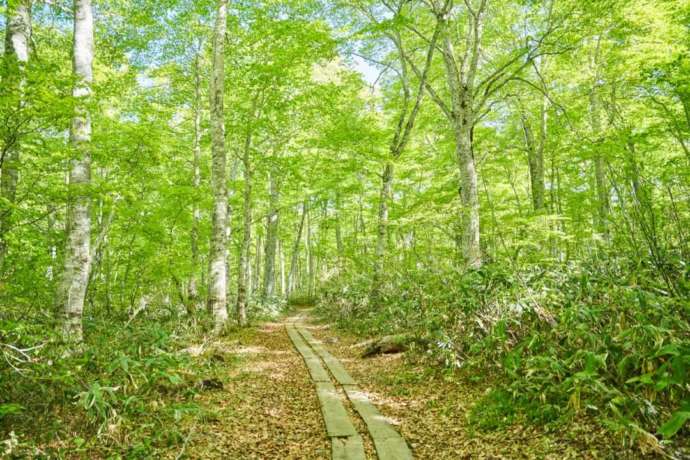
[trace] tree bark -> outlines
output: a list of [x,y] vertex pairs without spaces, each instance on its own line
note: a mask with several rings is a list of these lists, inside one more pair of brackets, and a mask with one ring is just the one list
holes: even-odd
[[[8,0],[6,16],[5,61],[7,75],[3,83],[10,90],[10,94],[17,96],[16,104],[19,109],[24,105],[23,91],[26,84],[26,66],[29,60],[29,44],[31,40],[31,2],[27,0]],[[0,207],[0,270],[4,264],[4,259],[7,249],[7,243],[6,239],[11,227],[12,208],[16,199],[16,191],[19,178],[19,169],[21,157],[17,132],[6,132],[0,165],[1,172],[0,185],[0,203],[4,203]]]
[[342,263],[344,255],[344,247],[342,233],[341,211],[342,205],[342,201],[341,196],[339,191],[336,191],[335,200],[335,229],[336,245],[338,261],[338,269],[342,271]]
[[210,252],[211,266],[209,281],[209,303],[214,319],[214,332],[218,334],[222,331],[226,324],[228,315],[227,310],[226,242],[227,200],[227,164],[225,146],[224,103],[224,46],[227,23],[227,0],[219,0],[217,4],[217,14],[214,33],[213,52],[213,77],[211,91],[212,143],[212,183],[214,199],[211,244]]
[[[540,121],[540,143],[537,144],[530,122],[527,115],[523,113],[521,117],[528,157],[529,174],[533,208],[535,212],[539,212],[544,209],[545,204],[544,197],[545,187],[544,174],[543,145],[544,121]],[[546,113],[542,108],[542,120]]]
[[251,242],[251,233],[252,205],[251,201],[252,193],[252,174],[250,161],[251,131],[249,131],[247,135],[243,157],[244,173],[243,214],[243,238],[240,250],[240,255],[238,275],[238,286],[236,312],[239,325],[244,327],[247,323],[247,293],[249,257],[249,250]]
[[291,260],[287,284],[287,298],[295,289],[299,258],[299,253],[303,230],[308,207],[308,199],[305,199],[302,205],[302,214],[291,256]]
[[609,211],[609,191],[606,178],[605,163],[604,159],[600,150],[601,134],[601,120],[598,88],[595,87],[590,94],[590,108],[591,128],[596,143],[593,161],[595,180],[597,203],[597,226],[599,231],[605,235],[607,232],[607,223]]
[[262,298],[265,300],[275,296],[275,267],[277,243],[279,224],[279,208],[280,192],[276,176],[276,172],[272,171],[269,175],[269,205],[270,209],[267,219],[267,226],[265,250],[265,258],[264,275],[262,293]]
[[91,182],[91,120],[88,104],[92,92],[94,48],[94,26],[91,0],[74,0],[74,23],[73,68],[76,81],[73,93],[75,100],[75,114],[72,120],[71,130],[72,156],[70,164],[69,181],[68,232],[62,286],[62,301],[64,318],[63,329],[66,340],[79,342],[83,339],[82,324],[82,316],[85,296],[91,265],[91,253],[90,248],[91,226],[89,189]]
[[382,268],[382,260],[385,256],[388,236],[388,231],[389,209],[388,204],[391,199],[393,176],[393,164],[389,162],[385,165],[382,177],[382,186],[380,194],[380,199],[378,217],[379,224],[377,230],[376,262],[378,269],[376,270],[377,274]]
[[[478,194],[478,176],[475,163],[473,139],[473,131],[476,118],[474,103],[474,83],[480,52],[480,44],[482,33],[482,11],[476,11],[471,15],[472,20],[470,25],[472,32],[466,42],[469,52],[462,64],[468,70],[462,71],[458,66],[458,61],[447,26],[444,34],[443,47],[443,57],[451,102],[450,119],[456,144],[455,149],[459,172],[460,213],[459,218],[464,264],[471,268],[479,268],[482,264],[480,241],[480,208]],[[443,20],[444,16],[439,16],[439,21]],[[482,5],[487,3],[483,0]]]
[[314,297],[315,283],[315,260],[314,251],[312,245],[313,236],[312,231],[312,214],[311,209],[306,209],[307,212],[306,233],[307,267],[307,291],[310,298]]
[[260,291],[261,287],[260,285],[262,272],[261,268],[262,262],[262,252],[264,248],[262,246],[262,239],[261,235],[257,231],[255,246],[254,263],[254,267],[252,273],[252,280],[251,287],[250,291],[252,295],[256,295]]
[[594,72],[594,84],[590,96],[590,120],[592,133],[595,141],[595,149],[593,161],[595,180],[597,207],[597,228],[600,233],[606,235],[608,231],[607,227],[607,223],[609,211],[609,188],[607,184],[605,168],[605,162],[600,148],[602,133],[601,113],[600,94],[599,96],[601,78],[599,66],[601,47],[601,37],[598,37],[593,60]]
[[278,240],[278,250],[280,267],[279,280],[280,281],[279,286],[279,294],[281,297],[286,295],[286,286],[285,255],[284,246],[282,240]]

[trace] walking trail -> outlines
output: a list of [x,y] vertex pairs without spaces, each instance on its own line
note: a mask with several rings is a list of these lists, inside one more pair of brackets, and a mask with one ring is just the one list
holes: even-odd
[[202,415],[183,417],[180,422],[181,431],[188,434],[183,451],[171,449],[169,458],[214,459],[317,459],[355,460],[460,459],[522,459],[639,458],[626,455],[613,455],[604,435],[589,424],[575,424],[566,431],[549,432],[541,428],[517,423],[509,429],[485,433],[474,430],[468,422],[468,414],[475,402],[485,394],[491,382],[483,380],[475,384],[429,372],[427,366],[407,363],[402,355],[388,355],[367,359],[358,358],[361,350],[355,338],[338,334],[327,326],[311,324],[308,309],[282,320],[237,332],[218,344],[213,356],[222,375],[223,390],[201,392],[194,401],[205,410]]

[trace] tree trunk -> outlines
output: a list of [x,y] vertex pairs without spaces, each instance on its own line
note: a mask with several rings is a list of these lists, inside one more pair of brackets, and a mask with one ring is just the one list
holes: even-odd
[[89,188],[91,181],[91,156],[90,152],[91,134],[91,119],[88,107],[93,79],[94,37],[94,27],[91,0],[74,0],[74,23],[73,68],[76,82],[73,90],[76,106],[71,128],[72,158],[70,163],[69,182],[68,231],[62,287],[64,317],[63,332],[67,340],[80,342],[83,336],[82,329],[82,317],[85,296],[91,265],[90,240],[91,226]]
[[373,293],[377,293],[379,286],[380,276],[383,269],[388,239],[389,203],[391,199],[393,176],[393,164],[389,162],[385,165],[382,177],[382,185],[380,195],[380,199],[378,216],[377,239],[375,258],[375,265],[373,287]]
[[280,281],[279,286],[280,289],[279,292],[280,297],[285,296],[286,292],[286,287],[285,256],[284,245],[280,239],[278,242],[278,250],[280,267],[279,280]]
[[214,332],[218,334],[222,331],[227,321],[228,314],[227,309],[226,241],[227,205],[227,188],[224,113],[224,46],[227,23],[227,0],[219,0],[217,4],[217,15],[214,33],[213,54],[213,77],[211,90],[212,144],[212,183],[214,199],[211,244],[210,252],[211,266],[209,281],[209,303],[214,319]]
[[[25,72],[29,57],[29,44],[31,40],[31,2],[27,0],[9,0],[7,4],[6,21],[5,53],[6,79],[2,83],[8,88],[11,95],[16,94],[17,98],[16,104],[18,109],[23,106],[23,93],[26,82]],[[20,155],[20,146],[18,145],[17,132],[6,132],[0,164],[1,171],[0,186],[0,239],[0,269],[2,269],[7,248],[7,235],[11,227],[12,208],[16,199],[16,191],[19,177]]]
[[279,205],[280,193],[275,172],[269,173],[269,190],[270,210],[267,219],[267,226],[265,252],[265,264],[262,297],[265,300],[274,296],[275,292],[275,265],[277,242],[279,223]]
[[255,247],[255,251],[254,258],[255,256],[254,268],[252,274],[252,287],[250,291],[254,296],[261,288],[260,284],[262,259],[262,239],[261,235],[257,234],[255,240],[256,240]]
[[246,311],[247,301],[247,292],[249,256],[249,249],[251,242],[251,227],[252,211],[251,207],[252,183],[252,174],[250,160],[251,135],[248,133],[243,156],[244,174],[243,211],[243,239],[240,250],[240,257],[238,275],[238,286],[236,312],[239,325],[244,327],[247,323],[247,315]]
[[475,37],[473,42],[466,45],[474,47],[471,61],[467,73],[460,72],[452,42],[447,31],[444,38],[444,51],[443,55],[451,102],[450,120],[452,124],[456,145],[456,159],[458,163],[459,171],[460,218],[459,218],[464,265],[471,268],[479,268],[482,264],[482,259],[480,243],[480,210],[478,194],[478,179],[473,148],[473,132],[475,120],[473,93],[473,80],[476,70],[479,51],[479,39],[481,32],[481,25],[477,14],[475,26]]
[[477,186],[478,178],[473,150],[472,127],[460,121],[456,125],[455,131],[456,141],[456,154],[460,172],[460,187],[459,192],[461,201],[460,220],[462,235],[464,262],[469,268],[480,268],[482,264],[482,259],[480,243],[480,209]]
[[293,247],[291,258],[290,269],[288,274],[287,291],[287,298],[295,289],[298,266],[300,245],[308,207],[308,199],[305,199],[302,206],[302,214],[296,238]]
[[[193,155],[193,187],[196,193],[199,191],[201,182],[200,166],[201,150],[201,84],[199,64],[199,55],[197,54],[194,63],[194,77],[195,81],[194,102],[194,132]],[[192,315],[198,307],[199,300],[198,287],[199,259],[199,249],[198,245],[199,235],[200,213],[197,199],[194,199],[192,213],[193,217],[191,236],[191,244],[192,268],[188,286],[188,303],[187,301],[188,314]]]
[[592,133],[595,140],[595,149],[593,161],[595,180],[597,207],[597,223],[598,231],[604,235],[608,234],[607,224],[609,209],[609,188],[606,181],[605,162],[602,154],[600,145],[602,140],[601,111],[600,97],[599,93],[600,87],[600,73],[599,64],[601,49],[601,37],[598,37],[593,59],[594,73],[594,84],[590,96],[590,120]]
[[590,108],[591,128],[596,143],[594,157],[593,161],[597,201],[597,226],[599,231],[603,234],[607,234],[607,223],[609,211],[609,189],[607,185],[605,166],[605,162],[600,149],[601,137],[601,118],[598,88],[594,88],[590,94]]
[[308,287],[307,291],[310,298],[312,298],[314,294],[315,284],[315,262],[314,251],[312,245],[313,236],[312,233],[312,213],[310,209],[307,209],[307,230],[306,234],[307,242],[306,240],[307,258],[307,274],[308,278],[307,281]]
[[342,263],[344,255],[344,247],[342,233],[341,210],[342,206],[342,202],[340,192],[336,190],[335,205],[335,229],[336,245],[338,261],[338,269],[342,271]]
[[544,123],[543,118],[546,112],[542,108],[542,120],[540,123],[540,142],[538,146],[528,118],[526,114],[522,114],[522,124],[528,156],[528,162],[533,209],[537,213],[544,209],[544,202],[545,183],[544,178],[543,143]]

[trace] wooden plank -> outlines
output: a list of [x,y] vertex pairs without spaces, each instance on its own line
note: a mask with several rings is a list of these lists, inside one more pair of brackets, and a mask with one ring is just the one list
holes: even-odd
[[343,438],[332,438],[332,460],[366,460],[363,442],[361,437],[357,435]]
[[329,437],[344,437],[358,435],[349,417],[338,392],[333,384],[329,382],[316,382],[317,393],[326,427]]
[[305,362],[306,364],[312,379],[315,382],[330,382],[330,378],[327,371],[322,365],[320,361],[317,357],[312,358],[305,358]]
[[339,384],[344,385],[355,385],[356,381],[352,378],[340,362],[331,354],[326,350],[322,343],[316,340],[310,332],[303,328],[296,328],[299,332],[313,349],[315,353],[321,357],[329,370]]
[[367,427],[373,438],[385,439],[392,438],[398,438],[401,436],[370,401],[367,397],[365,393],[360,390],[358,386],[348,385],[344,387],[346,395],[367,426]]
[[379,460],[412,460],[413,456],[411,451],[407,444],[402,437],[396,438],[380,439],[374,438],[374,443]]
[[380,412],[376,408],[362,391],[356,385],[346,385],[344,389],[348,398],[367,426],[367,428],[374,442],[379,460],[404,460],[413,458],[411,451],[403,438]]
[[298,351],[302,356],[304,360],[311,377],[314,382],[330,382],[330,378],[326,370],[321,363],[317,355],[313,352],[295,329],[294,327],[288,326],[287,328],[288,334]]

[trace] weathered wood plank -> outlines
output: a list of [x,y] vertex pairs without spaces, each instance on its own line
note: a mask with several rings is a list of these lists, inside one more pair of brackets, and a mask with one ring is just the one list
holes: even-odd
[[361,437],[357,435],[344,438],[332,438],[332,460],[366,460],[363,442]]
[[334,385],[329,382],[316,382],[317,393],[326,426],[327,432],[330,437],[344,437],[357,435],[355,428],[344,406],[341,398]]
[[412,460],[413,456],[411,451],[407,444],[401,436],[397,438],[390,438],[386,439],[374,438],[374,443],[377,454],[379,460]]
[[288,334],[297,350],[302,355],[311,377],[314,382],[330,382],[330,378],[326,370],[321,363],[318,357],[305,342],[294,327],[288,326],[287,329]]
[[412,453],[404,439],[370,401],[364,392],[361,391],[357,385],[346,385],[344,388],[346,394],[353,406],[365,423],[375,445],[379,460],[404,460],[413,458]]
[[307,343],[312,347],[315,353],[321,357],[329,370],[339,384],[344,385],[355,385],[356,381],[352,378],[340,362],[329,352],[325,348],[322,343],[316,340],[310,332],[303,328],[296,328],[304,338]]

